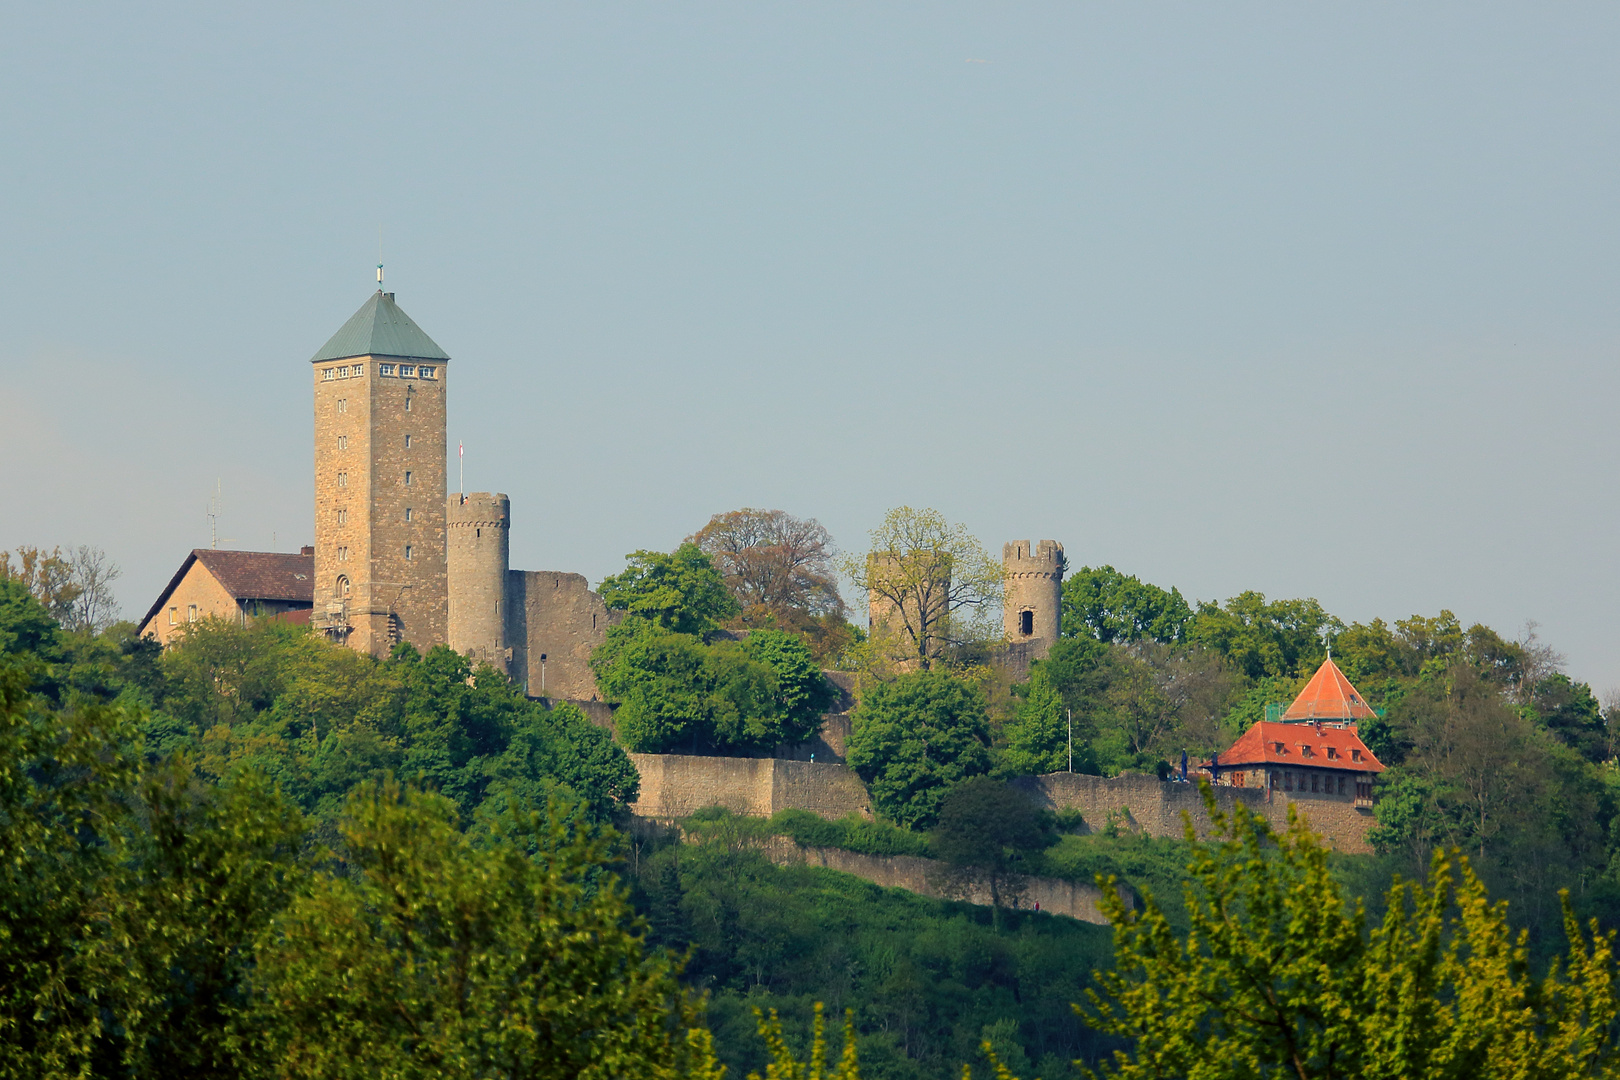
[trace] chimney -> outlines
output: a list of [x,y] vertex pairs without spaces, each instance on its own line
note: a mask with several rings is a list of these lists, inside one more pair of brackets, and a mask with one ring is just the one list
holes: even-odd
[[315,550],[313,546],[306,545],[301,547],[299,554],[303,556],[314,556]]

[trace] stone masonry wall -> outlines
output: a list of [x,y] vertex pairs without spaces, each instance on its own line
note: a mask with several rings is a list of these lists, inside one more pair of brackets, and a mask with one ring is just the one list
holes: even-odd
[[[942,899],[956,899],[986,906],[991,902],[988,888],[977,884],[962,885],[953,875],[948,865],[936,860],[912,856],[874,856],[835,848],[803,847],[786,837],[772,837],[763,847],[766,857],[778,865],[814,865],[850,874],[883,887],[904,889],[917,894]],[[1019,881],[1014,906],[1024,910],[1035,910],[1064,915],[1090,924],[1108,925],[1100,909],[1101,891],[1093,885],[1051,878],[1024,878]],[[1134,905],[1134,893],[1122,885],[1119,890],[1128,905]]]
[[681,819],[707,807],[722,806],[739,815],[765,817],[785,808],[803,809],[832,820],[853,813],[871,817],[870,797],[860,779],[846,766],[769,758],[735,758],[631,753],[629,757],[641,776],[639,799],[629,807],[637,817],[665,820]]
[[[511,673],[523,682],[529,696],[592,701],[600,697],[589,664],[590,653],[604,640],[607,629],[623,618],[623,612],[609,611],[582,575],[562,572],[512,570],[507,574],[507,643],[513,650]],[[541,654],[546,655],[543,691]]]
[[[1017,778],[1014,783],[1052,811],[1068,808],[1080,810],[1088,832],[1103,829],[1111,817],[1123,828],[1161,837],[1181,838],[1184,834],[1183,812],[1189,815],[1199,836],[1208,836],[1211,825],[1198,784],[1166,782],[1146,774],[1126,774],[1112,778],[1066,773]],[[1288,806],[1292,803],[1315,831],[1337,850],[1354,855],[1372,852],[1365,835],[1374,823],[1370,809],[1356,808],[1352,801],[1335,796],[1274,792],[1259,789],[1218,786],[1213,789],[1218,810],[1229,813],[1239,802],[1280,829],[1286,826]]]

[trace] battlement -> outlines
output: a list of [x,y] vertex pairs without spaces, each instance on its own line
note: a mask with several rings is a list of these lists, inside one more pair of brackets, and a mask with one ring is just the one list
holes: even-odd
[[1064,564],[1063,546],[1054,540],[1041,540],[1036,546],[1027,541],[1015,541],[1004,544],[1003,555],[1004,566],[1008,574],[1039,574],[1044,575],[1061,574]]
[[505,493],[476,492],[463,494],[454,494],[449,497],[447,507],[447,527],[452,529],[463,528],[510,528],[510,501]]

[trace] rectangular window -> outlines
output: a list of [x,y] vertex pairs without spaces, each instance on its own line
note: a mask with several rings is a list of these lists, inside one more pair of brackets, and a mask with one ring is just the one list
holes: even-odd
[[1319,793],[1319,778],[1316,774],[1312,774],[1311,779],[1311,789],[1312,793]]
[[168,613],[168,623],[172,626],[177,624],[177,607],[170,607]]
[[393,376],[395,373],[395,366],[392,364],[381,364],[379,367],[379,375],[386,376]]
[[336,404],[336,412],[341,414],[346,413],[346,399],[339,399]]
[[1337,792],[1340,796],[1346,794],[1346,776],[1340,775],[1337,780]]
[[347,379],[349,370],[347,366],[344,366],[340,366],[336,369],[338,379]]
[[404,475],[404,482],[407,487],[412,483],[412,475],[411,471],[406,471]]
[[399,375],[402,377],[411,377],[414,375],[415,369],[413,365],[405,365],[403,364],[399,366]]
[[339,472],[337,475],[337,483],[339,487],[346,487],[347,481],[347,476],[346,472]]
[[360,365],[353,365],[351,370],[354,377],[361,377],[364,373],[364,365]]
[[332,368],[327,368],[322,370],[322,381],[329,381],[333,380],[336,371]]
[[410,412],[412,409],[412,401],[410,396],[408,395],[405,402],[405,411]]
[[1351,752],[1351,760],[1354,762],[1360,762],[1362,759],[1361,750],[1352,747]]
[[188,617],[187,621],[193,623],[197,621],[198,615],[198,610],[197,605],[193,604],[188,605]]
[[346,509],[340,509],[336,510],[337,522],[340,526],[346,524],[347,514]]
[[412,508],[407,507],[405,510],[404,518],[406,522],[412,521],[413,513]]
[[436,368],[432,366],[421,366],[419,369],[419,377],[425,379],[432,379],[436,378]]
[[338,449],[342,450],[346,450],[347,446],[347,437],[346,436],[338,436]]
[[404,549],[404,556],[406,560],[411,560],[413,553],[412,545],[406,545]]
[[412,440],[412,437],[409,433],[404,436],[405,447],[410,448]]

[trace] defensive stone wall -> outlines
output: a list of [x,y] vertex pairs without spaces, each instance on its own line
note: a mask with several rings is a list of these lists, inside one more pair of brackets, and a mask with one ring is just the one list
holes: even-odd
[[[915,856],[875,856],[834,848],[801,846],[787,837],[771,837],[762,848],[768,858],[778,865],[815,865],[856,876],[883,887],[903,889],[924,896],[987,905],[992,901],[987,886],[959,878],[947,863]],[[1108,921],[1100,909],[1101,891],[1093,885],[1052,878],[1017,878],[1003,904],[1016,908],[1064,915],[1086,922],[1105,926]],[[1134,906],[1134,894],[1128,887],[1120,886],[1118,891],[1128,906]]]
[[658,820],[676,820],[708,807],[722,806],[739,815],[765,817],[787,808],[804,809],[833,821],[853,813],[871,817],[870,797],[857,775],[843,765],[772,758],[738,758],[632,753],[628,755],[641,777],[639,798],[629,807],[636,816]]
[[815,736],[805,742],[780,745],[772,756],[783,759],[836,764],[845,764],[846,750],[852,727],[850,713],[854,706],[854,674],[845,672],[823,671],[823,675],[837,689],[838,697],[823,716],[822,725]]
[[591,701],[600,697],[589,665],[590,653],[604,640],[607,629],[622,619],[624,612],[609,611],[582,575],[562,572],[512,570],[507,574],[507,641],[513,652],[511,672],[522,681],[530,696]]
[[[1101,831],[1112,820],[1121,828],[1159,837],[1182,838],[1185,833],[1184,813],[1190,817],[1198,836],[1208,836],[1212,825],[1198,784],[1162,781],[1147,774],[1126,774],[1111,778],[1069,773],[1057,773],[1019,778],[1012,782],[1050,810],[1079,809],[1085,823],[1084,831]],[[1217,809],[1229,814],[1239,803],[1280,829],[1286,826],[1288,807],[1292,803],[1317,833],[1336,849],[1353,855],[1372,852],[1365,835],[1374,823],[1370,809],[1358,808],[1351,801],[1335,796],[1272,792],[1260,789],[1217,786],[1213,790]]]

